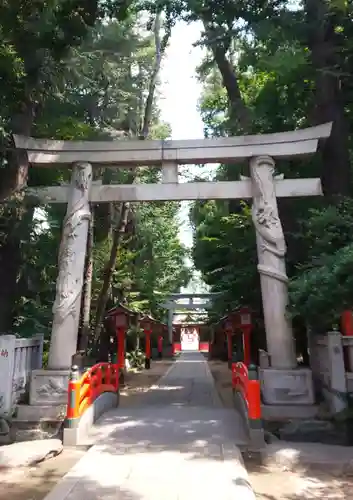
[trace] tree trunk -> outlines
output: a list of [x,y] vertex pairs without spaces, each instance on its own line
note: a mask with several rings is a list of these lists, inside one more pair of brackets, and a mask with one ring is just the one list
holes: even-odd
[[223,84],[227,92],[229,104],[229,117],[232,124],[236,124],[238,129],[245,134],[249,134],[251,132],[252,124],[252,119],[250,111],[247,107],[242,98],[235,70],[226,56],[226,52],[224,48],[219,46],[212,48],[215,61],[222,76]]
[[111,284],[111,280],[114,272],[120,243],[126,228],[130,204],[128,203],[123,203],[120,214],[120,219],[113,232],[113,239],[109,258],[105,269],[102,287],[98,298],[93,338],[96,343],[101,335],[101,329],[104,318],[106,306],[109,296],[109,292]]
[[[33,213],[33,209],[28,210],[23,204],[23,195],[20,190],[27,184],[28,166],[27,153],[15,149],[12,143],[11,148],[7,157],[8,164],[6,168],[0,169],[0,200],[3,201],[11,198],[11,205],[7,203],[1,206],[0,228],[0,333],[9,333],[12,329],[14,308],[17,297],[20,268],[22,260],[21,241],[29,237]],[[33,122],[34,110],[33,105],[30,100],[22,105],[24,110],[12,119],[12,131],[17,134],[30,135]]]
[[227,52],[231,42],[231,38],[223,28],[214,24],[212,14],[204,10],[200,15],[202,19],[209,47],[212,51],[214,59],[221,74],[224,86],[227,92],[229,109],[228,110],[230,122],[230,128],[236,128],[237,133],[250,134],[252,126],[252,118],[250,110],[246,105],[241,95],[236,72],[234,67],[227,56]]
[[312,63],[316,73],[315,105],[313,113],[313,124],[319,124],[332,121],[333,127],[331,137],[324,144],[321,150],[323,164],[322,179],[324,194],[330,197],[336,197],[340,195],[351,195],[351,173],[348,144],[348,126],[344,108],[344,102],[341,87],[339,69],[342,65],[340,61],[341,56],[337,38],[336,28],[338,23],[326,0],[305,0],[305,4],[307,31],[307,41],[311,54]]

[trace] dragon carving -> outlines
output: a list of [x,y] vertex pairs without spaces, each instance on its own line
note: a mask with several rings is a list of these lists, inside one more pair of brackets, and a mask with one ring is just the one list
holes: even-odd
[[273,179],[274,169],[274,160],[268,156],[260,156],[253,158],[250,162],[250,167],[254,193],[253,194],[252,217],[253,221],[258,237],[258,242],[260,253],[264,257],[266,252],[270,253],[271,259],[259,259],[258,271],[263,274],[286,283],[288,280],[285,270],[284,263],[284,259],[286,252],[286,245],[282,227],[278,212],[275,190]]
[[71,187],[80,192],[81,196],[71,206],[69,203],[63,225],[63,232],[59,252],[58,263],[59,273],[56,288],[56,297],[53,306],[53,313],[56,322],[61,323],[71,314],[75,314],[75,304],[81,292],[83,281],[83,274],[80,282],[78,282],[76,273],[72,273],[75,263],[76,255],[72,244],[74,239],[78,236],[77,231],[82,224],[82,222],[90,219],[90,213],[88,195],[88,191],[92,174],[91,168],[87,168],[88,164],[82,163],[75,165],[73,172]]

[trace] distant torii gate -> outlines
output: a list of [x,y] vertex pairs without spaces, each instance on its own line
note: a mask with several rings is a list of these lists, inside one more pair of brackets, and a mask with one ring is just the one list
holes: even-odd
[[[197,314],[196,310],[201,309],[206,309],[210,307],[212,303],[212,298],[219,294],[215,293],[177,293],[169,295],[167,302],[161,304],[161,307],[165,308],[168,312],[168,331],[169,341],[172,342],[173,332],[173,320],[176,310],[192,310]],[[189,303],[180,303],[177,301],[187,299]],[[196,303],[195,300],[199,299],[200,301]]]
[[[288,296],[285,262],[286,246],[278,211],[276,197],[316,196],[322,194],[320,179],[285,179],[281,176],[274,177],[275,160],[306,156],[316,152],[319,141],[330,136],[332,124],[328,123],[319,126],[296,131],[262,135],[183,141],[161,140],[148,141],[128,140],[102,142],[84,141],[61,141],[14,136],[15,147],[27,151],[30,164],[45,167],[50,165],[73,167],[71,186],[57,186],[28,189],[28,194],[45,203],[68,203],[59,255],[57,289],[53,310],[54,314],[49,356],[48,369],[53,371],[50,376],[62,378],[65,371],[70,369],[71,359],[76,349],[88,225],[90,214],[90,203],[218,199],[253,199],[252,216],[256,232],[258,256],[267,343],[271,366],[277,371],[273,380],[278,380],[279,370],[283,370],[283,385],[290,384],[289,371],[297,366],[291,325],[286,315],[286,308]],[[202,182],[178,183],[178,164],[241,163],[249,160],[250,176],[235,182]],[[135,168],[142,165],[162,168],[162,184],[106,185],[92,182],[92,165],[96,167],[109,166],[120,168]],[[298,369],[294,380],[298,386]]]

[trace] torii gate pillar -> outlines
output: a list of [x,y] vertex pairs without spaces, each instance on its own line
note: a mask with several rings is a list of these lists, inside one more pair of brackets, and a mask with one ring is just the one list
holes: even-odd
[[288,301],[288,280],[285,263],[286,245],[278,210],[273,177],[275,163],[272,157],[266,156],[254,157],[250,162],[250,171],[253,188],[253,194],[252,217],[256,232],[258,260],[258,270],[260,274],[263,308],[268,352],[270,356],[271,366],[278,369],[291,369],[297,366],[291,323],[288,318],[286,312]]
[[311,369],[297,367],[295,345],[291,323],[287,316],[286,309],[288,302],[288,280],[285,263],[286,245],[277,205],[275,188],[274,169],[275,163],[273,157],[263,155],[250,159],[250,171],[253,193],[252,217],[256,232],[258,260],[258,269],[260,277],[267,346],[270,364],[268,368],[260,369],[260,374],[264,403],[275,405],[311,405],[315,402]]
[[87,238],[90,217],[89,194],[92,181],[92,166],[88,163],[79,163],[73,166],[71,185],[71,194],[67,207],[67,211],[64,221],[62,238],[59,251],[58,266],[59,272],[56,287],[56,296],[53,308],[53,321],[48,364],[48,369],[67,370],[71,369],[72,356],[76,351],[81,304],[81,294],[83,285]]

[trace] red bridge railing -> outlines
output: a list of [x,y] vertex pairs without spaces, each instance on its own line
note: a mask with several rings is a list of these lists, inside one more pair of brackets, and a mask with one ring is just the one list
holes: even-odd
[[71,427],[73,423],[80,418],[87,408],[89,408],[100,395],[105,392],[117,392],[119,388],[119,371],[118,364],[108,363],[98,363],[86,371],[80,377],[79,368],[73,365],[71,372],[68,389],[68,402],[66,418],[67,427]]
[[236,391],[241,397],[245,405],[248,420],[249,420],[250,427],[258,428],[261,423],[261,398],[260,383],[258,379],[257,370],[255,366],[251,365],[248,368],[243,362],[232,363],[232,385],[233,391]]

